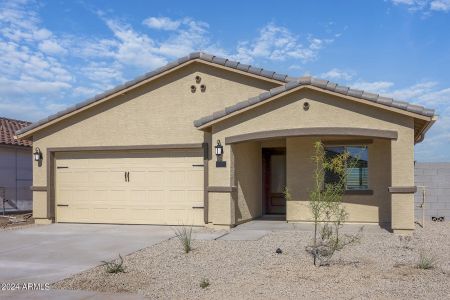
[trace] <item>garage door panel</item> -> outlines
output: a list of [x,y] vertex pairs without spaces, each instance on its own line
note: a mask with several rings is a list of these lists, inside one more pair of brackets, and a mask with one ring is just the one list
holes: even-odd
[[166,215],[167,220],[169,224],[176,225],[195,225],[193,226],[200,225],[204,225],[202,221],[201,221],[203,217],[203,212],[200,210],[176,210],[178,211],[174,211],[170,214]]
[[[203,225],[203,209],[192,208],[203,206],[203,195],[204,183],[203,168],[198,166],[203,163],[202,151],[155,151],[134,153],[119,152],[89,153],[66,153],[56,156],[57,166],[64,165],[64,169],[57,169],[55,183],[57,204],[65,204],[69,206],[57,207],[57,222],[111,223],[138,224]],[[125,172],[129,172],[129,182],[125,177]]]

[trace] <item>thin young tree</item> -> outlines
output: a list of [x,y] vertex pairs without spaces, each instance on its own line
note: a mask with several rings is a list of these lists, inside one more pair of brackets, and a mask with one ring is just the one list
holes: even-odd
[[[317,265],[317,260],[320,260],[319,265],[327,264],[335,252],[342,249],[346,245],[350,244],[359,240],[360,234],[351,236],[352,235],[341,236],[340,229],[346,220],[348,215],[342,204],[343,197],[346,187],[346,183],[349,169],[353,168],[357,163],[358,159],[353,157],[346,151],[336,154],[332,157],[326,157],[324,145],[319,141],[314,144],[314,154],[312,157],[314,164],[314,170],[313,175],[314,185],[309,194],[309,204],[313,218],[314,226],[313,245],[307,248],[312,255],[314,265]],[[334,180],[326,183],[325,178],[327,172],[333,174]]]

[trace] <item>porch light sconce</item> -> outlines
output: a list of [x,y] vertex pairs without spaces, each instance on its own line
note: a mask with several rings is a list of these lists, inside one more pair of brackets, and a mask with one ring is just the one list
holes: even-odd
[[221,144],[220,140],[217,140],[217,145],[215,147],[215,153],[218,158],[220,156],[223,155],[223,146]]
[[33,152],[34,160],[39,162],[40,161],[41,161],[43,157],[42,154],[41,150],[37,147],[36,146],[34,153]]
[[221,144],[220,140],[217,140],[217,144],[215,147],[215,152],[217,159],[216,163],[216,167],[226,167],[226,161],[223,161],[222,158],[224,152],[223,147]]
[[201,77],[197,75],[196,77],[195,75],[195,79],[196,83],[200,83],[201,81]]

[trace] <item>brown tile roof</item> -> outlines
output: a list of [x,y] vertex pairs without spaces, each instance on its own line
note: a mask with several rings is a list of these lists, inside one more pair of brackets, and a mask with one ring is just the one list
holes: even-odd
[[178,59],[155,70],[145,74],[105,92],[70,107],[62,111],[58,112],[43,119],[35,122],[31,125],[18,131],[17,134],[23,134],[35,128],[45,124],[60,117],[75,111],[81,108],[96,102],[106,97],[144,81],[176,67],[189,61],[195,60],[199,60],[228,67],[240,71],[260,76],[280,82],[280,85],[296,79],[287,75],[245,64],[202,52],[194,52],[186,56]]
[[17,140],[13,138],[15,134],[18,130],[30,125],[31,122],[16,120],[5,118],[0,117],[0,144],[24,146],[28,147],[32,147],[32,142],[27,140]]
[[234,69],[278,81],[282,86],[274,88],[269,91],[264,92],[258,96],[245,100],[223,110],[204,117],[194,122],[195,127],[199,127],[225,115],[258,102],[263,101],[272,96],[302,85],[311,85],[342,94],[360,98],[384,105],[393,107],[425,116],[430,117],[434,116],[434,110],[385,97],[375,94],[360,90],[353,89],[325,80],[309,77],[305,77],[297,78],[241,63],[217,56],[202,52],[194,52],[157,69],[96,96],[79,103],[64,110],[56,113],[36,122],[29,126],[18,131],[17,134],[23,134],[31,130],[72,112],[91,104],[139,83],[192,60],[200,60]]

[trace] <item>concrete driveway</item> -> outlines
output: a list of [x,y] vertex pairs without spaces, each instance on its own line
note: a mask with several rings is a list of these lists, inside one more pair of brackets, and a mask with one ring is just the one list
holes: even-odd
[[168,239],[174,236],[173,228],[166,226],[124,225],[69,224],[53,224],[30,227],[22,229],[0,231],[0,282],[16,282],[52,283],[100,264],[102,260],[117,258],[119,253],[123,256]]

